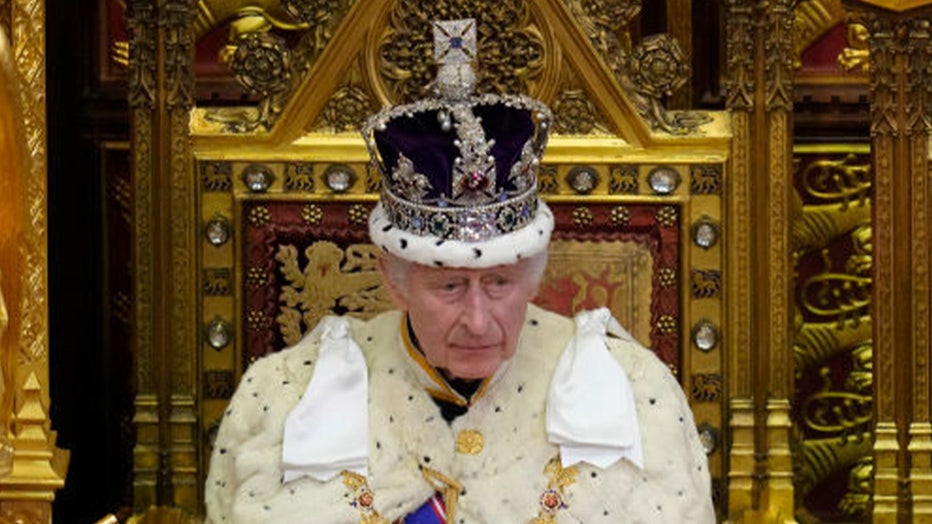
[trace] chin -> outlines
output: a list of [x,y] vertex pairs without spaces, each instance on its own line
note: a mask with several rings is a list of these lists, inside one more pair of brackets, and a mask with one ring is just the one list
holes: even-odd
[[449,371],[450,375],[454,378],[469,380],[478,379],[483,379],[492,376],[501,364],[501,362],[496,362],[483,365],[468,365],[452,367]]

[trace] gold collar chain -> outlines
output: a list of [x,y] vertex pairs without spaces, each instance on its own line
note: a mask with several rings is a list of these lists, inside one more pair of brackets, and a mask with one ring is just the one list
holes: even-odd
[[[565,488],[576,482],[577,470],[575,466],[563,468],[559,455],[550,460],[543,470],[549,478],[547,488],[543,491],[539,499],[538,516],[528,521],[528,524],[555,524],[557,512],[568,507],[565,500]],[[343,484],[352,491],[351,505],[359,511],[361,517],[360,524],[392,524],[387,520],[381,517],[374,507],[374,494],[368,485],[366,477],[352,472],[342,471]],[[441,493],[446,510],[447,522],[453,522],[456,514],[458,497],[464,487],[458,481],[433,469],[424,467],[422,471],[424,478],[437,492]]]
[[559,511],[568,507],[565,500],[565,488],[576,481],[577,471],[575,465],[565,469],[558,454],[548,462],[544,469],[544,473],[549,477],[548,485],[541,495],[539,501],[539,508],[537,517],[528,521],[528,524],[554,524],[556,516]]

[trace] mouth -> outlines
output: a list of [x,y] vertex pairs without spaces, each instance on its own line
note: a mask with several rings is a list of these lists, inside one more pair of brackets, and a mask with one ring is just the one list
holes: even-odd
[[496,344],[486,344],[482,345],[476,344],[471,344],[469,345],[455,345],[454,347],[458,350],[468,352],[472,352],[489,351],[493,350],[499,346]]

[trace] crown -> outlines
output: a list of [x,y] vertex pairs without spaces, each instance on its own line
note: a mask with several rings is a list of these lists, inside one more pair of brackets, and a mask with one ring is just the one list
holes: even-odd
[[[370,235],[387,250],[416,261],[441,265],[486,265],[515,262],[514,258],[531,255],[547,243],[552,226],[552,216],[537,196],[537,173],[546,145],[552,115],[547,105],[523,95],[474,94],[476,77],[472,64],[476,56],[476,25],[474,19],[434,22],[434,56],[439,68],[428,97],[409,104],[385,108],[368,119],[362,130],[373,163],[382,176],[382,199],[370,219]],[[498,254],[495,246],[523,240],[524,246],[515,245]],[[540,221],[537,234],[518,233]],[[482,262],[466,263],[462,255],[479,259],[488,254]]]

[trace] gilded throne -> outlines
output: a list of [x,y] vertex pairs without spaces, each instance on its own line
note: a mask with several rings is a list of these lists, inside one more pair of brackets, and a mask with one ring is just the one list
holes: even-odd
[[[240,83],[258,99],[254,108],[194,107],[190,119],[193,183],[185,197],[195,210],[194,223],[198,294],[190,303],[200,321],[198,347],[189,358],[196,363],[199,427],[191,429],[206,447],[241,372],[258,357],[297,341],[323,315],[333,313],[369,316],[389,307],[375,269],[376,249],[367,243],[366,222],[381,186],[357,131],[366,116],[384,104],[418,98],[433,75],[429,20],[441,17],[474,17],[479,20],[480,92],[526,92],[549,103],[555,112],[554,132],[538,183],[557,219],[550,265],[537,303],[563,313],[605,305],[679,376],[691,400],[719,482],[726,473],[721,441],[725,425],[723,269],[724,207],[731,139],[729,122],[724,112],[666,111],[660,99],[686,80],[687,69],[679,44],[666,34],[632,42],[627,26],[640,10],[636,3],[615,3],[609,12],[596,14],[579,4],[559,2],[440,2],[433,6],[405,2],[334,3],[329,18],[299,2],[282,2],[280,10],[200,3],[198,24],[220,9],[234,22],[223,53]],[[207,454],[202,452],[195,471],[184,480],[194,501]]]

